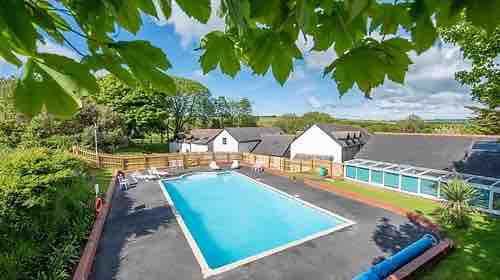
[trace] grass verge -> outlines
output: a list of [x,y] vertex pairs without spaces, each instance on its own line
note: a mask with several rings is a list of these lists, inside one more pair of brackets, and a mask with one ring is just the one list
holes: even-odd
[[[472,215],[472,221],[471,226],[467,229],[455,229],[443,226],[447,236],[456,242],[456,250],[431,269],[418,275],[418,279],[432,280],[439,279],[459,279],[464,280],[489,279],[496,279],[500,280],[500,218],[491,216],[480,213]],[[340,188],[357,194],[364,197],[377,200],[386,203],[411,211],[419,211],[432,219],[432,213],[440,204],[434,201],[367,185],[349,181],[339,180],[323,179],[316,175],[308,174],[294,174],[290,176],[302,177],[317,180],[321,180],[330,184],[336,188]]]

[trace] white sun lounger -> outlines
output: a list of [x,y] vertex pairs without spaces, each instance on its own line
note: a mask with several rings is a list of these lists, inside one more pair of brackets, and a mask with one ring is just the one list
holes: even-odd
[[211,161],[209,165],[209,168],[212,170],[219,170],[221,169],[217,164],[215,161]]

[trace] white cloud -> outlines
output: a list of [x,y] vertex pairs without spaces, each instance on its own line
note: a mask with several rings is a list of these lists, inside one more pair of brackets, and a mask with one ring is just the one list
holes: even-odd
[[304,37],[301,33],[296,43],[298,47],[302,52],[303,54],[306,67],[311,70],[321,70],[332,62],[338,57],[332,47],[325,51],[321,52],[310,50],[314,47],[314,42],[313,37],[308,35],[309,36]]
[[220,0],[211,0],[212,13],[207,23],[203,24],[185,14],[175,1],[172,1],[172,15],[167,21],[164,16],[160,17],[160,21],[155,19],[156,24],[161,25],[169,24],[173,25],[176,33],[180,36],[181,44],[184,48],[188,47],[191,42],[196,41],[209,32],[215,30],[224,30],[224,20],[216,15],[220,5]]
[[48,41],[44,42],[46,43],[42,43],[38,42],[37,45],[38,51],[41,52],[56,54],[64,56],[71,58],[75,60],[79,60],[79,56],[77,53],[70,49],[64,46]]
[[[56,54],[68,57],[79,61],[79,56],[72,50],[68,48],[49,41],[44,42],[46,43],[37,42],[37,48],[39,52],[49,53]],[[20,67],[19,69],[15,66],[10,64],[6,61],[0,57],[0,76],[20,75]],[[23,63],[28,59],[24,56],[16,55]]]
[[[435,46],[422,54],[410,53],[411,58],[415,62],[410,67],[403,85],[388,80],[382,85],[372,91],[373,100],[366,99],[354,101],[346,97],[341,99],[336,104],[319,104],[312,102],[308,99],[311,94],[305,96],[307,103],[314,109],[320,108],[338,117],[364,119],[401,119],[413,113],[425,118],[462,118],[470,116],[471,112],[463,106],[477,105],[471,98],[469,89],[461,86],[455,81],[454,76],[457,71],[471,68],[470,63],[462,58],[462,54],[458,47],[446,45],[441,47]],[[357,90],[353,94],[362,95]]]

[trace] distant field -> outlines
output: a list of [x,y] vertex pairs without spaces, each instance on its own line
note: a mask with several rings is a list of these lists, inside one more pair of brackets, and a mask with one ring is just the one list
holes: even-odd
[[[396,121],[363,120],[336,119],[332,122],[335,124],[339,124],[356,126],[365,128],[370,132],[402,132]],[[434,120],[426,120],[424,129],[419,132],[426,133],[431,133],[435,132],[435,130],[444,126],[453,126],[456,130],[464,126],[465,120],[453,120],[438,119]],[[260,116],[258,118],[257,125],[263,127],[271,127],[275,126],[282,127],[282,125],[284,118],[277,116]],[[295,133],[290,131],[286,131],[289,133]]]

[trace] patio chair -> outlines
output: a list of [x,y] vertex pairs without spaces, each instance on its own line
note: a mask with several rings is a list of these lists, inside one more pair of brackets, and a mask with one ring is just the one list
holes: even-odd
[[239,163],[239,161],[237,160],[233,160],[230,168],[232,169],[236,169],[240,168]]
[[212,170],[219,170],[221,169],[217,164],[215,161],[211,161],[209,165],[209,168]]
[[264,164],[262,162],[258,161],[257,161],[254,166],[254,171],[258,173],[264,172]]
[[122,190],[128,190],[129,186],[129,184],[128,179],[126,179],[120,176],[121,177],[118,177],[120,188]]

